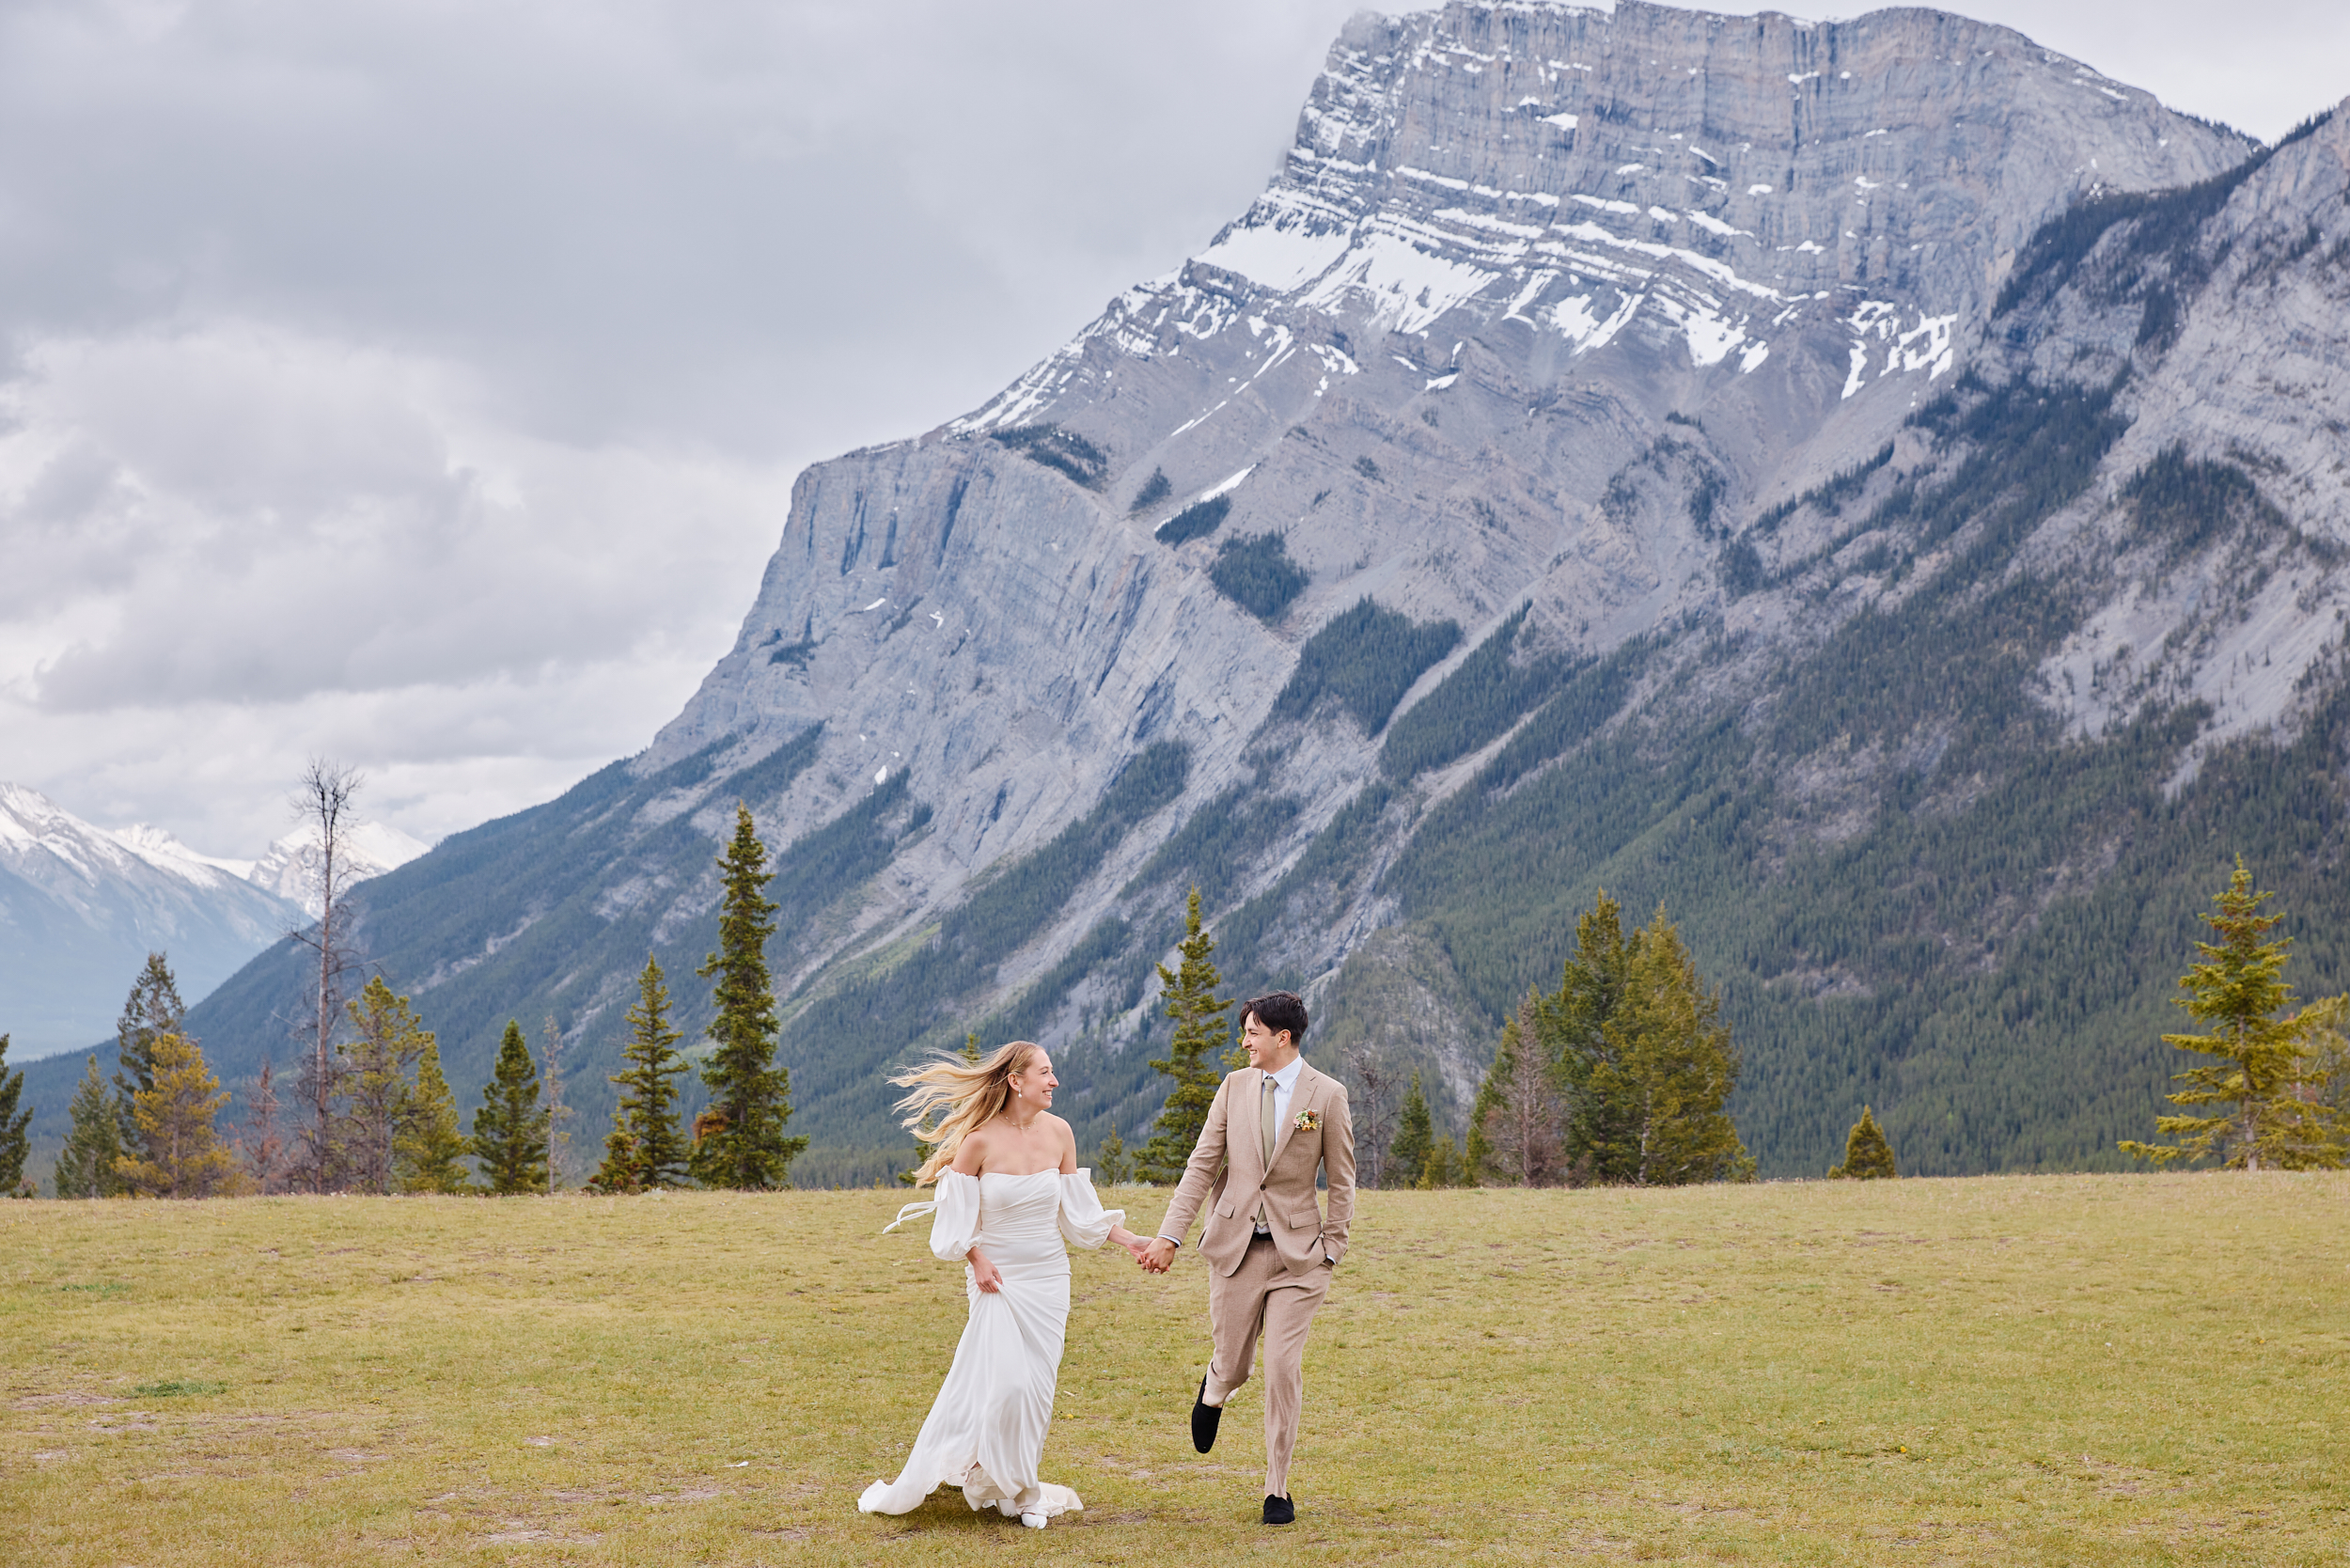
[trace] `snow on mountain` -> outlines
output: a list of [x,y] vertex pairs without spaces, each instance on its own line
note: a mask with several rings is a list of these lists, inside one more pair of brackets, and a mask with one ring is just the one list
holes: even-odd
[[118,1008],[149,950],[167,953],[185,998],[193,1002],[302,919],[300,908],[243,878],[241,864],[201,855],[160,829],[143,825],[114,833],[81,820],[31,789],[0,782],[0,1031],[10,1033],[12,1060],[91,1045],[110,1035]]
[[[305,824],[273,842],[263,856],[243,872],[254,885],[268,889],[315,917],[322,907],[317,888],[319,864],[318,837],[314,824]],[[341,834],[342,882],[347,886],[383,873],[423,855],[431,846],[396,828],[373,822],[359,822]]]
[[[777,862],[776,967],[807,1181],[870,1180],[903,1159],[885,1070],[979,1031],[1054,1048],[1081,1144],[1146,1128],[1163,1098],[1153,978],[1198,888],[1231,992],[1283,985],[1308,995],[1318,1063],[1360,1047],[1420,1071],[1438,1121],[1457,1134],[1503,1019],[1531,985],[1553,985],[1575,919],[1605,886],[1637,915],[1668,903],[1728,1002],[1747,1067],[1733,1110],[1766,1174],[1823,1169],[1866,1100],[1919,1172],[2099,1166],[2149,1126],[2172,1061],[2157,1032],[2198,906],[2240,850],[2315,933],[2350,922],[2339,865],[2350,850],[2350,113],[2264,149],[1999,27],[1916,8],[1821,24],[1655,6],[1461,1],[1346,25],[1265,194],[1181,267],[1122,291],[1078,335],[964,418],[807,469],[736,644],[652,746],[544,806],[473,830],[352,899],[353,933],[431,1017],[461,1097],[486,1077],[504,1020],[556,1015],[587,1063],[614,1063],[645,954],[680,975],[713,943],[713,858],[744,804]],[[201,1025],[237,1072],[258,1065],[307,978],[273,955],[218,992]],[[2337,943],[2308,942],[2307,995],[2350,986]]]
[[[110,1035],[120,1003],[149,950],[166,952],[185,999],[192,1004],[259,951],[316,913],[309,871],[314,836],[298,831],[282,838],[258,863],[202,855],[163,829],[144,823],[111,831],[76,817],[32,789],[0,782],[0,1031],[11,1034],[11,1059],[20,1060],[89,1045]],[[424,852],[423,843],[383,823],[358,823],[348,836],[351,882],[378,874]]]

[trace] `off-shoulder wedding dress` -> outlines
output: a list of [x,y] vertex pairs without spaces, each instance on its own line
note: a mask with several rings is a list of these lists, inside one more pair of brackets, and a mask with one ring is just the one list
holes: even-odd
[[[1097,1248],[1123,1220],[1123,1212],[1102,1209],[1087,1169],[1018,1175],[946,1172],[940,1176],[930,1247],[942,1261],[960,1261],[976,1246],[1002,1273],[1000,1291],[979,1293],[966,1263],[967,1323],[942,1387],[896,1482],[875,1482],[859,1497],[859,1511],[897,1514],[910,1512],[939,1485],[957,1485],[973,1510],[993,1504],[1005,1515],[1048,1516],[1082,1509],[1074,1490],[1039,1481],[1039,1462],[1053,1406],[1069,1309],[1071,1268],[1064,1240]],[[917,1216],[925,1206],[910,1204],[900,1220]]]

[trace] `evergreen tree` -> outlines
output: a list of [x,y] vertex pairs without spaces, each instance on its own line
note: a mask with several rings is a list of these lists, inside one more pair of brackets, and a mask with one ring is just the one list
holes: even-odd
[[117,1107],[100,1073],[97,1056],[88,1057],[86,1071],[69,1106],[70,1129],[54,1171],[53,1182],[59,1199],[104,1198],[118,1195],[123,1189],[115,1165],[123,1152]]
[[233,1191],[237,1185],[234,1155],[218,1142],[213,1121],[229,1097],[208,1068],[196,1042],[181,1033],[162,1033],[146,1041],[145,1059],[152,1084],[133,1094],[133,1116],[138,1134],[137,1154],[118,1156],[116,1168],[125,1187],[136,1196],[174,1199],[199,1199]]
[[[914,1164],[906,1169],[897,1173],[897,1181],[901,1185],[912,1186],[916,1184],[921,1168],[935,1153],[937,1146],[916,1138],[914,1142]],[[976,1064],[981,1059],[979,1037],[976,1031],[969,1031],[961,1054],[966,1063]]]
[[416,1065],[415,1084],[405,1104],[394,1139],[394,1179],[398,1191],[406,1194],[462,1194],[475,1190],[462,1161],[468,1150],[452,1092],[445,1077],[435,1039],[428,1033]]
[[1131,1163],[1126,1154],[1121,1136],[1113,1129],[1103,1137],[1097,1151],[1092,1168],[1095,1182],[1103,1185],[1118,1185],[1129,1179]]
[[1622,998],[1605,1030],[1617,1065],[1604,1081],[1621,1083],[1637,1138],[1633,1180],[1642,1185],[1671,1185],[1722,1179],[1739,1173],[1749,1159],[1726,1108],[1741,1066],[1728,1028],[1719,1023],[1719,994],[1706,990],[1680,936],[1660,907],[1651,925],[1636,934]]
[[2160,1166],[2217,1156],[2227,1168],[2262,1168],[2264,1124],[2297,1084],[2306,1046],[2295,1021],[2276,1016],[2295,999],[2282,976],[2289,939],[2262,940],[2282,918],[2259,912],[2271,894],[2253,891],[2250,874],[2239,855],[2227,889],[2215,897],[2217,911],[2202,916],[2217,940],[2196,944],[2202,957],[2178,982],[2186,995],[2174,1000],[2191,1018],[2216,1026],[2209,1035],[2165,1034],[2166,1043],[2216,1059],[2173,1076],[2184,1088],[2167,1098],[2181,1107],[2233,1106],[2219,1114],[2158,1117],[2157,1134],[2180,1140],[2168,1146],[2123,1140],[2120,1149]]
[[598,1191],[617,1194],[683,1185],[688,1152],[678,1111],[675,1080],[688,1066],[675,1047],[682,1034],[668,1023],[670,1000],[660,966],[650,955],[639,980],[640,1000],[626,1013],[633,1031],[622,1054],[627,1069],[609,1079],[622,1090],[603,1161],[589,1184]]
[[1188,895],[1184,938],[1178,946],[1179,966],[1173,974],[1163,964],[1157,966],[1167,1016],[1176,1024],[1167,1058],[1148,1062],[1174,1082],[1152,1126],[1152,1137],[1136,1156],[1136,1179],[1160,1185],[1178,1182],[1203,1129],[1222,1077],[1212,1063],[1223,1054],[1230,1027],[1225,1016],[1234,1000],[1214,996],[1222,978],[1212,960],[1214,943],[1203,926],[1199,889],[1194,885]]
[[346,1005],[354,1036],[337,1046],[342,1064],[344,1136],[338,1140],[348,1156],[350,1180],[360,1191],[385,1195],[395,1190],[398,1180],[396,1148],[401,1129],[411,1113],[414,1074],[427,1050],[437,1052],[435,1037],[423,1027],[405,996],[397,996],[380,975],[370,978],[360,997]]
[[1384,1184],[1391,1187],[1411,1188],[1419,1184],[1433,1150],[1433,1130],[1430,1110],[1421,1087],[1419,1074],[1416,1070],[1400,1113],[1397,1131],[1388,1153]]
[[153,1088],[152,1042],[163,1033],[183,1033],[184,1009],[164,953],[150,951],[129,995],[118,1023],[118,1069],[114,1077],[119,1145],[126,1151],[140,1149],[133,1101],[137,1091]]
[[1894,1152],[1868,1105],[1864,1105],[1862,1118],[1849,1131],[1844,1161],[1827,1170],[1830,1179],[1875,1179],[1895,1178],[1898,1174]]
[[1435,1138],[1423,1161],[1420,1175],[1415,1185],[1421,1190],[1436,1190],[1461,1184],[1462,1172],[1451,1136],[1448,1133]]
[[701,1073],[713,1097],[689,1158],[691,1175],[707,1186],[757,1190],[784,1186],[791,1160],[807,1146],[806,1137],[789,1137],[782,1132],[791,1113],[789,1073],[773,1062],[779,1027],[763,948],[776,930],[774,913],[779,906],[762,896],[772,874],[750,811],[739,802],[735,834],[720,862],[723,888],[718,948],[697,972],[701,978],[718,977],[713,993],[716,1015],[708,1030],[714,1046]]
[[24,1184],[24,1166],[29,1152],[28,1126],[31,1115],[30,1107],[19,1110],[24,1085],[23,1071],[9,1072],[5,1065],[9,1035],[0,1033],[0,1193],[18,1195]]
[[2298,1054],[2287,1083],[2263,1115],[2260,1150],[2264,1164],[2280,1169],[2335,1169],[2350,1164],[2350,1038],[2343,1034],[2344,1018],[2350,1018],[2350,996],[2335,996],[2309,1003],[2291,1019]]
[[1637,1099],[1628,1067],[1621,1058],[1620,1041],[1607,1033],[1607,1025],[1622,1005],[1633,954],[1622,930],[1621,906],[1601,889],[1590,911],[1577,919],[1575,950],[1564,965],[1559,993],[1532,997],[1528,1016],[1564,1100],[1561,1158],[1576,1182],[1612,1184],[1635,1181],[1639,1164]]
[[1560,1158],[1571,1180],[1609,1184],[1667,1184],[1751,1177],[1753,1166],[1725,1108],[1741,1067],[1728,1029],[1720,1022],[1720,996],[1705,988],[1691,957],[1661,907],[1649,928],[1623,934],[1619,905],[1602,890],[1591,911],[1578,919],[1576,949],[1565,964],[1559,993],[1533,996],[1521,1011],[1520,1030],[1533,1037],[1564,1103]]
[[491,1080],[483,1089],[483,1105],[476,1112],[468,1145],[494,1196],[538,1194],[546,1191],[547,1111],[539,1103],[538,1074],[518,1021],[509,1020]]

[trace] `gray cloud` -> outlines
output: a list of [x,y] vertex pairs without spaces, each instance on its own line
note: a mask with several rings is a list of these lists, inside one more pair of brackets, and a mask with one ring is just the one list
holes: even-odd
[[[1262,186],[1349,0],[1208,0],[1150,8],[1060,0],[650,4],[637,0],[488,8],[365,0],[326,8],[293,0],[27,1],[0,14],[0,770],[101,821],[157,820],[208,849],[249,853],[280,829],[283,789],[306,754],[337,754],[371,772],[373,810],[427,837],[538,799],[650,738],[733,635],[801,465],[835,451],[922,430],[974,406],[1074,331],[1123,285],[1178,265]],[[2326,5],[2252,0],[2217,25],[2200,5],[2005,1],[1975,8],[2188,109],[2270,136],[2349,89],[2350,21]]]

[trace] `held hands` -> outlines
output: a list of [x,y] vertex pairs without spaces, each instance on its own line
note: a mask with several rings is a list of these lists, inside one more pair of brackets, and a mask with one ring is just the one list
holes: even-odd
[[1174,1245],[1163,1238],[1154,1238],[1136,1251],[1136,1260],[1139,1266],[1149,1272],[1163,1274],[1170,1269],[1176,1248]]

